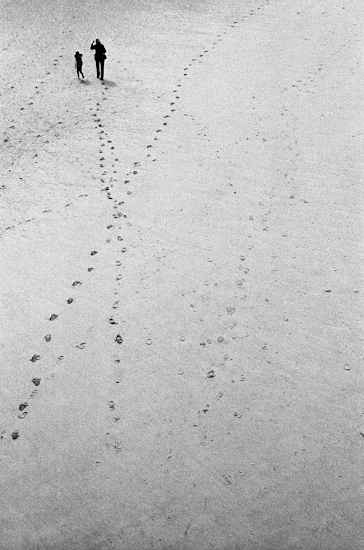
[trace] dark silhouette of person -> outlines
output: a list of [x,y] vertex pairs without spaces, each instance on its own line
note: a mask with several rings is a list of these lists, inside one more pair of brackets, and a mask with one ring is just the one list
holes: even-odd
[[78,79],[80,74],[82,75],[82,78],[84,78],[84,75],[82,71],[83,60],[82,59],[82,55],[80,52],[76,51],[75,56],[75,67],[77,71],[77,73]]
[[97,78],[104,79],[104,62],[106,58],[106,50],[104,46],[100,41],[99,39],[96,39],[95,44],[93,40],[90,50],[95,50],[95,56],[94,56],[96,64]]

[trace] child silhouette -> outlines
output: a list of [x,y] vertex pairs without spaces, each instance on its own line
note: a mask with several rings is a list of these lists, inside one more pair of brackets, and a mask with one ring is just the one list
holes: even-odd
[[82,71],[83,60],[82,59],[82,55],[80,52],[76,51],[75,56],[75,67],[77,71],[77,75],[79,79],[80,77],[80,73],[82,76],[83,79],[84,77],[84,75]]

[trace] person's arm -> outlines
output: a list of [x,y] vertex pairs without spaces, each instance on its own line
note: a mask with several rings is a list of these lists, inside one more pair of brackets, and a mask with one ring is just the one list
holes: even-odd
[[90,48],[91,50],[95,49],[94,41],[93,41]]

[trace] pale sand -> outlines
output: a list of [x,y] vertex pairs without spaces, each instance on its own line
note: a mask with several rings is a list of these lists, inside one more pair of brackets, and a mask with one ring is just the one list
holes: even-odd
[[[9,2],[1,0],[1,116],[5,120],[1,153],[0,268],[1,272],[0,543],[1,550],[119,549],[124,550],[358,550],[364,547],[362,478],[364,438],[363,410],[362,281],[362,83],[362,8],[360,0],[227,0],[198,2],[108,2]],[[104,86],[96,78],[90,42],[98,36],[107,48]],[[76,50],[83,52],[86,83],[78,82],[72,59]],[[36,388],[31,378],[42,379]]]

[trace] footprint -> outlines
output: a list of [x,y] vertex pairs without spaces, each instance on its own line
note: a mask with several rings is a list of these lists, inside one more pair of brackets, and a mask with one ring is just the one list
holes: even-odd
[[19,410],[22,411],[27,407],[28,407],[28,403],[26,402],[24,402],[19,405]]
[[41,381],[41,379],[36,377],[35,376],[32,380],[32,381],[35,386],[39,386]]
[[80,344],[75,347],[79,349],[84,349],[86,345],[86,344],[87,343],[84,342],[80,343]]
[[57,314],[52,314],[49,320],[51,321],[55,320],[58,316]]
[[67,298],[67,303],[70,304],[75,300],[73,298],[69,298],[68,300]]
[[115,342],[119,344],[122,344],[123,343],[123,339],[120,334],[117,334],[116,339],[115,337]]
[[92,251],[91,254],[91,256],[93,256],[97,254],[97,251]]
[[40,359],[40,356],[36,354],[35,355],[34,354],[30,360],[31,362],[35,362]]
[[72,284],[73,287],[75,287],[83,284],[79,281],[74,281]]

